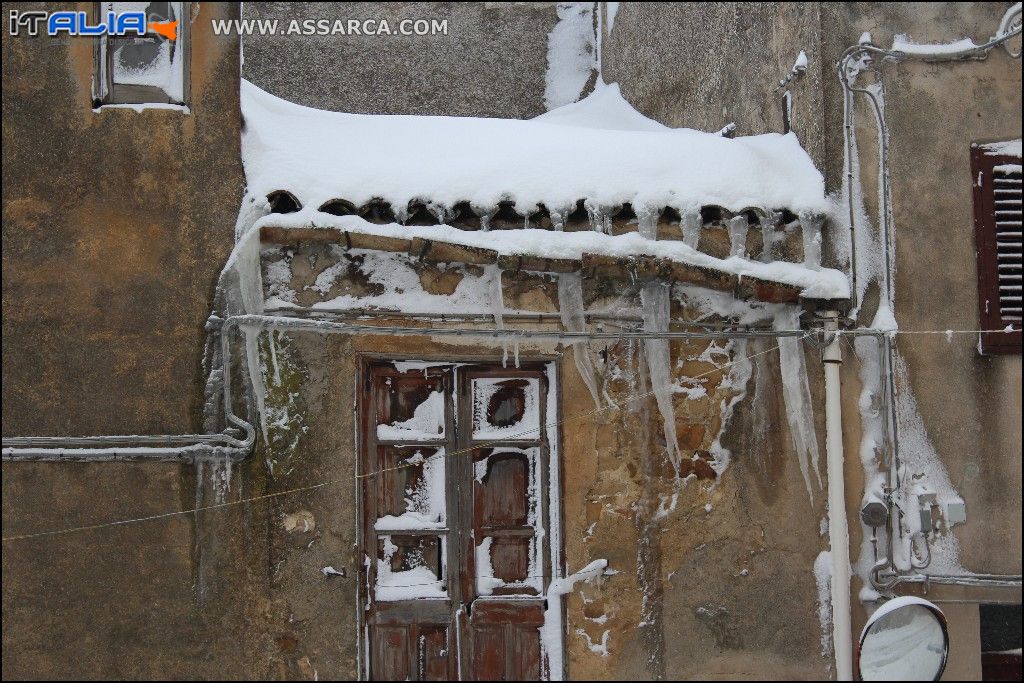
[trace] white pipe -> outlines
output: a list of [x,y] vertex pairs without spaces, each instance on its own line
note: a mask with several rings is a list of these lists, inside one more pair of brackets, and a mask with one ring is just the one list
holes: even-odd
[[837,313],[828,311],[825,332],[833,337],[823,352],[825,383],[827,476],[828,480],[828,514],[831,562],[831,577],[832,637],[836,668],[836,679],[842,681],[853,681],[849,537],[846,511],[839,368],[842,361],[840,336],[837,332]]

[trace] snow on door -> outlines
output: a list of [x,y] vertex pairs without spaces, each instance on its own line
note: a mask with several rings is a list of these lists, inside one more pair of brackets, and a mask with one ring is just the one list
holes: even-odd
[[549,368],[539,364],[510,369],[487,365],[375,362],[367,367],[362,404],[362,530],[363,536],[364,674],[373,679],[441,679],[524,680],[547,678],[547,652],[562,643],[541,643],[540,632],[544,617],[544,592],[557,566],[558,544],[548,530],[556,527],[557,505],[549,507],[549,493],[559,489],[549,468],[551,449],[544,423],[548,421]]

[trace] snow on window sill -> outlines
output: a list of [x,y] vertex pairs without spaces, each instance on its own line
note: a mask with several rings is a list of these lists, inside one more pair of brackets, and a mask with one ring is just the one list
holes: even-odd
[[117,104],[104,104],[98,107],[92,109],[93,113],[102,113],[103,111],[115,109],[130,109],[140,114],[143,110],[159,110],[176,111],[186,115],[190,115],[192,110],[186,105],[182,104],[160,103],[119,103]]

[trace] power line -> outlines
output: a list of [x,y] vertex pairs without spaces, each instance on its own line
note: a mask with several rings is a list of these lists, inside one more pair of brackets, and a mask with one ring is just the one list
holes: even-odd
[[[25,540],[130,524],[161,519],[230,507],[322,488],[341,480],[329,480],[317,484],[211,505],[159,514],[41,532],[2,537],[2,542]],[[880,334],[897,335],[936,335],[1004,333],[1010,330],[871,330],[862,328],[857,330],[841,330],[837,332],[842,336],[856,336]],[[603,407],[573,415],[549,424],[544,424],[544,428],[556,428],[574,420],[592,416],[608,410],[620,408],[618,404],[610,404]],[[778,344],[764,351],[732,361],[700,375],[688,379],[695,380],[726,369],[736,364],[779,349]],[[446,454],[447,457],[468,453],[477,449],[500,445],[499,441],[489,441]],[[364,479],[385,472],[411,467],[416,464],[407,464],[389,468],[378,469],[373,472],[355,475],[355,479]],[[626,403],[655,395],[655,389],[625,398]],[[540,430],[539,426],[509,437],[511,439],[529,435]],[[816,331],[808,331],[796,341],[801,341],[813,335]]]

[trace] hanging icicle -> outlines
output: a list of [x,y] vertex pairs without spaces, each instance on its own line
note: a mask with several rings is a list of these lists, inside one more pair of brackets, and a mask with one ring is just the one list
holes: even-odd
[[[582,276],[578,273],[562,273],[558,277],[558,290],[559,308],[563,326],[566,331],[579,332],[586,332],[586,325],[582,286]],[[587,339],[573,342],[573,357],[577,370],[592,396],[596,407],[600,409],[603,405],[598,387],[598,379]]]
[[699,207],[693,206],[684,209],[681,216],[681,227],[683,235],[683,240],[686,245],[694,249],[697,249],[702,225],[702,221]]
[[[670,460],[678,471],[680,456],[676,433],[669,343],[667,339],[646,338],[643,342],[651,385],[663,422],[666,447]],[[643,327],[645,332],[667,332],[669,327],[670,311],[670,287],[657,281],[645,283],[641,291],[641,299],[643,311]]]
[[[819,452],[806,365],[801,341],[793,337],[779,337],[779,352],[785,410],[791,436],[807,491],[812,504],[814,499],[810,472],[812,468],[819,488],[823,487],[819,467]],[[799,328],[799,311],[793,307],[776,315],[774,323],[776,330],[792,330]]]

